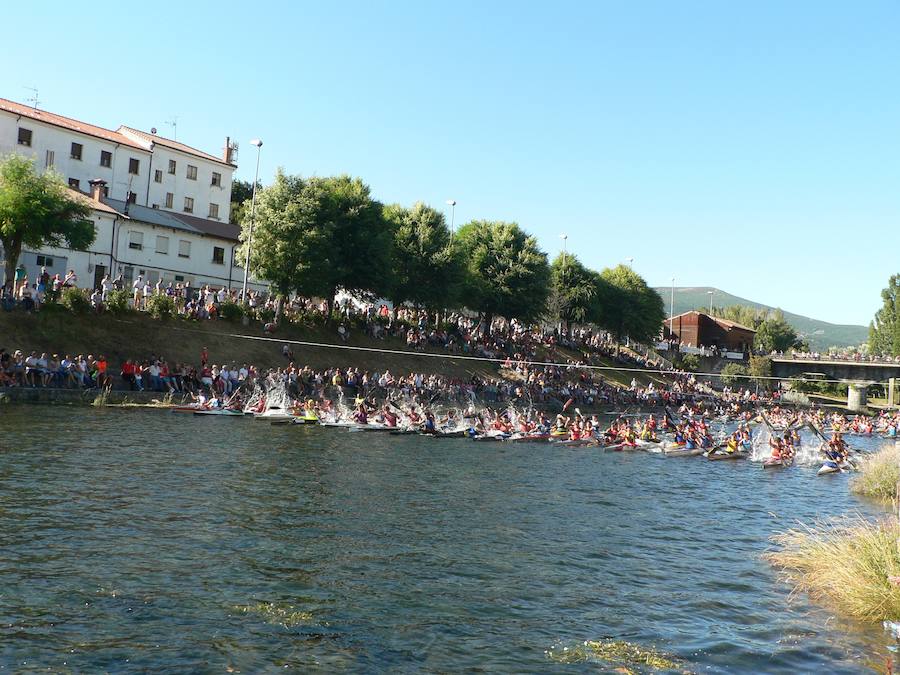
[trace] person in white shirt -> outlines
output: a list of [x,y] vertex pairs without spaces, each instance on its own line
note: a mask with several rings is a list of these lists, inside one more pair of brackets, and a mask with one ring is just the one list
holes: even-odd
[[143,288],[144,303],[146,307],[147,301],[152,294],[152,287],[148,279]]
[[111,289],[112,285],[108,274],[103,277],[100,285],[101,295],[101,299],[104,303],[107,299],[108,294]]
[[133,305],[134,309],[141,309],[141,300],[142,290],[144,285],[144,281],[142,275],[138,275],[138,276],[134,281],[132,285],[133,287]]

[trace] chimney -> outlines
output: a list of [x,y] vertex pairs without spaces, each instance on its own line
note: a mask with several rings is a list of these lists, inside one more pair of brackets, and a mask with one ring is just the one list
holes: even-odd
[[101,203],[107,184],[106,180],[99,179],[94,179],[89,181],[91,198]]
[[230,137],[226,137],[225,146],[223,155],[223,159],[226,164],[232,164],[232,147],[230,141]]

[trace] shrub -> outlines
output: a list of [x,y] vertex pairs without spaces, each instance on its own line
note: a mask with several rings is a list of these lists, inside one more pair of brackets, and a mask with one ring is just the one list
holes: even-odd
[[721,373],[721,378],[724,385],[731,386],[742,384],[745,378],[739,376],[747,375],[747,369],[742,365],[735,363],[729,363],[722,368]]
[[851,482],[851,490],[856,493],[886,501],[898,499],[897,486],[900,481],[900,446],[892,445],[876,453],[865,457],[859,462],[859,473]]
[[803,526],[799,529],[792,529],[772,538],[782,548],[778,551],[767,554],[768,560],[782,569],[788,580],[794,583],[797,590],[805,591],[815,600],[832,605],[853,617],[867,621],[890,621],[900,619],[900,586],[892,582],[900,572],[900,551],[896,545],[900,534],[900,524],[894,518],[872,523],[858,516],[836,520],[820,521],[812,527]]
[[231,301],[225,301],[219,305],[219,316],[224,319],[233,322],[240,321],[244,314],[244,309],[242,305]]
[[274,319],[275,314],[274,310],[263,307],[260,307],[255,310],[256,317],[260,322],[264,324],[272,322]]
[[146,302],[146,308],[149,315],[154,318],[164,320],[175,315],[176,311],[175,305],[173,299],[166,295],[152,295]]
[[130,309],[129,304],[130,297],[127,291],[123,290],[110,290],[107,295],[105,306],[108,311],[116,315],[120,315],[125,313]]
[[59,304],[75,314],[80,314],[88,312],[91,308],[90,300],[81,289],[73,287],[63,289],[59,302]]
[[698,370],[700,365],[699,357],[694,354],[684,354],[680,360],[680,367],[685,370],[694,372]]

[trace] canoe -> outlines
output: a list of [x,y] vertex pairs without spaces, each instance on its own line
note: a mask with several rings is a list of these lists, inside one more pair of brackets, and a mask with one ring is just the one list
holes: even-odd
[[240,411],[224,409],[211,409],[209,410],[197,410],[192,413],[195,415],[207,415],[230,416],[242,416],[243,418],[244,412]]
[[778,468],[782,468],[786,466],[783,460],[770,458],[763,462],[763,469]]

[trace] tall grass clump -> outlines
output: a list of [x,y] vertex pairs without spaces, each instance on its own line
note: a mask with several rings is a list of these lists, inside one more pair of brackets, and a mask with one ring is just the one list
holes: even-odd
[[900,480],[900,445],[894,444],[874,454],[866,456],[858,463],[859,473],[851,483],[850,488],[854,493],[887,501],[898,499],[897,485]]
[[894,583],[900,573],[900,550],[898,546],[900,523],[894,518],[871,522],[859,516],[817,522],[813,527],[803,526],[777,535],[772,539],[781,549],[765,555],[768,560],[782,569],[787,580],[793,583],[796,591],[806,592],[815,601],[828,605],[850,616],[867,621],[894,621],[900,619],[900,584]]

